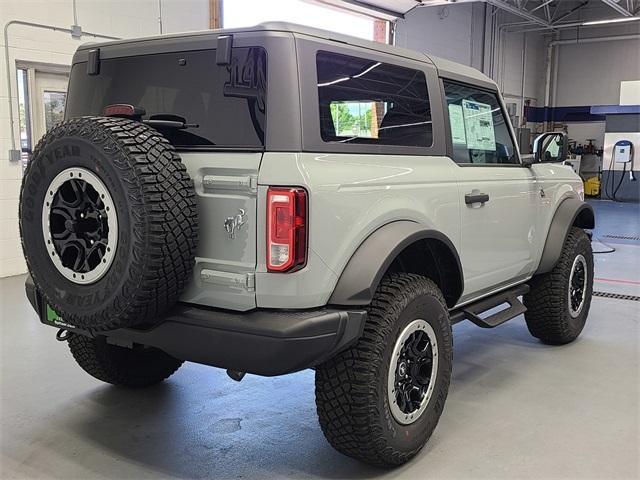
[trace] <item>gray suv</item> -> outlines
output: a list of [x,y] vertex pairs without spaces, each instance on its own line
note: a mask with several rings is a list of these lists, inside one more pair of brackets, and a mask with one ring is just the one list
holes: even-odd
[[496,84],[479,71],[425,54],[289,24],[272,23],[244,29],[201,32],[81,46],[74,56],[64,122],[49,131],[37,145],[24,177],[19,209],[22,242],[30,274],[26,284],[27,296],[43,323],[58,328],[58,340],[67,340],[73,357],[86,372],[108,383],[141,388],[167,379],[185,360],[223,368],[237,381],[247,373],[270,376],[314,368],[319,422],[328,441],[342,453],[375,465],[399,465],[413,457],[430,437],[444,408],[452,370],[452,324],[465,320],[489,329],[523,313],[530,332],[546,344],[565,344],[574,340],[584,327],[592,296],[593,262],[589,230],[594,227],[593,210],[583,202],[583,183],[564,162],[567,141],[562,133],[548,133],[536,139],[534,158],[521,158],[505,106]]

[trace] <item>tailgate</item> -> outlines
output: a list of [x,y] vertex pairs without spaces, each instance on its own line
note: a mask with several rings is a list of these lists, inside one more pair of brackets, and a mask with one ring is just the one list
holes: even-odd
[[245,311],[256,307],[255,292],[257,180],[262,153],[205,152],[199,153],[181,153],[181,158],[193,180],[197,196],[199,231],[199,240],[193,277],[182,296],[181,301],[202,305]]

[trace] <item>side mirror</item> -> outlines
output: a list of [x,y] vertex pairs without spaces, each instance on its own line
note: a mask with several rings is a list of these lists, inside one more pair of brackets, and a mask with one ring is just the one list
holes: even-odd
[[533,162],[550,162],[557,163],[564,162],[568,155],[568,140],[567,135],[563,132],[548,132],[540,135],[533,141]]

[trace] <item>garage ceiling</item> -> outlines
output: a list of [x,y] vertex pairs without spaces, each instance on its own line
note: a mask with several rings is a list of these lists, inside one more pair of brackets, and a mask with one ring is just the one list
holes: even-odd
[[[559,22],[566,20],[575,13],[587,6],[592,7],[598,5],[607,6],[602,18],[628,17],[640,14],[640,0],[483,0],[484,2],[528,21],[542,26],[551,27]],[[422,7],[449,5],[453,3],[467,3],[479,0],[316,0],[323,3],[332,5],[373,16],[390,20],[403,17],[410,9]]]

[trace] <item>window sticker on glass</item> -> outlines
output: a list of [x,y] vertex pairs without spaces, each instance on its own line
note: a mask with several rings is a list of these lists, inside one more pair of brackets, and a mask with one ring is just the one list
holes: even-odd
[[465,99],[462,99],[462,106],[464,117],[465,130],[467,141],[467,145],[469,149],[492,151],[496,151],[496,145],[495,136],[492,113],[492,109],[490,105]]
[[462,106],[454,104],[449,104],[448,108],[449,112],[452,140],[454,144],[459,144],[466,145],[466,141],[465,126],[464,118]]

